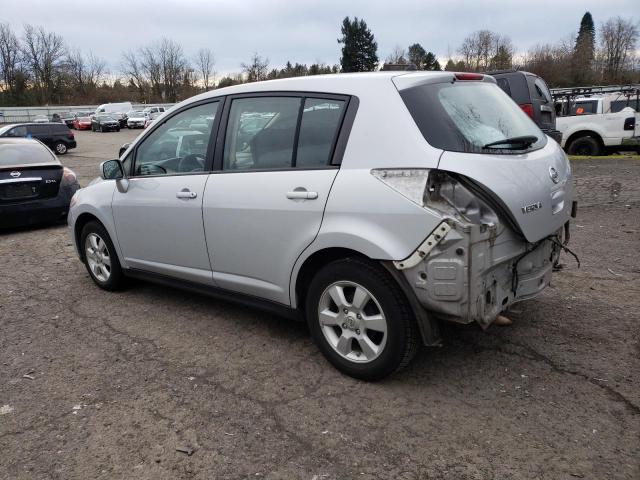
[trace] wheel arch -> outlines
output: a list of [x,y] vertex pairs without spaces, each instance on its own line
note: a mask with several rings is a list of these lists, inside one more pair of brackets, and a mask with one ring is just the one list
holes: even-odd
[[580,138],[585,137],[593,137],[599,144],[603,150],[605,146],[602,137],[597,131],[585,129],[583,130],[579,130],[571,134],[567,139],[565,143],[565,148],[567,152],[570,147],[572,142]]
[[92,213],[88,212],[82,212],[75,221],[74,226],[74,238],[78,253],[80,258],[83,262],[85,261],[84,250],[80,243],[82,231],[85,226],[91,221],[95,221],[99,223],[106,229],[108,229],[101,220],[96,216]]
[[304,308],[306,292],[305,286],[307,286],[316,272],[325,265],[337,260],[350,257],[356,257],[370,259],[367,255],[352,249],[343,247],[330,247],[315,251],[304,260],[298,269],[295,277],[292,276],[292,290],[293,295],[291,299],[293,308],[299,307]]
[[439,329],[436,321],[429,316],[426,311],[419,303],[415,294],[404,277],[396,270],[391,261],[387,260],[377,260],[359,251],[344,247],[331,247],[320,249],[310,254],[303,260],[298,269],[294,271],[295,277],[292,273],[291,305],[299,311],[304,311],[306,289],[315,272],[329,263],[344,258],[355,257],[379,262],[397,284],[409,303],[410,308],[413,313],[419,328],[423,343],[428,346],[439,345],[441,342]]

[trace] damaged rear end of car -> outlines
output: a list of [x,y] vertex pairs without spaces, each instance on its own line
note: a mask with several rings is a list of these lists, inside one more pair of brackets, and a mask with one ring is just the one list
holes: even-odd
[[426,210],[426,214],[437,219],[437,225],[408,257],[393,262],[394,268],[404,276],[422,306],[433,317],[460,323],[476,322],[486,329],[500,313],[516,302],[534,297],[550,284],[553,270],[569,238],[569,221],[576,208],[568,159],[558,145],[548,139],[508,96],[499,89],[492,78],[478,74],[451,74],[450,78],[434,82],[417,75],[396,76],[393,80],[405,105],[428,144],[442,150],[437,167],[428,169],[408,168],[373,169],[371,175]]

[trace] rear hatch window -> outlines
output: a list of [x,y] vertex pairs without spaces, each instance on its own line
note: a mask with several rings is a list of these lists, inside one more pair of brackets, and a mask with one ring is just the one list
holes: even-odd
[[400,91],[401,97],[427,142],[434,147],[449,151],[470,153],[517,154],[542,148],[546,143],[546,137],[529,117],[494,83],[475,81],[455,81],[444,83],[419,85]]

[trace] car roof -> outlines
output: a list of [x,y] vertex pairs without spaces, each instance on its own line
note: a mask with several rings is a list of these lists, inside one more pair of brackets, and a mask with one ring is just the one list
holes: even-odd
[[259,92],[280,91],[320,92],[330,94],[346,94],[353,95],[373,89],[392,85],[391,80],[397,77],[405,77],[426,82],[446,81],[453,78],[456,72],[432,71],[380,71],[376,72],[367,72],[318,75],[271,80],[241,84],[212,90],[193,97],[184,103],[221,96],[228,95]]

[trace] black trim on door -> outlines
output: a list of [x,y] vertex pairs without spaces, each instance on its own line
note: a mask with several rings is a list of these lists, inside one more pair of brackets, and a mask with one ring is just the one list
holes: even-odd
[[[263,91],[228,95],[224,106],[224,110],[220,120],[222,124],[218,131],[216,142],[212,173],[241,173],[268,171],[312,170],[333,169],[338,168],[341,163],[358,107],[359,101],[357,97],[332,93],[305,91]],[[229,113],[233,100],[243,98],[256,98],[258,97],[296,97],[302,100],[297,122],[292,166],[288,168],[274,169],[223,170],[224,143],[228,124]],[[333,141],[331,159],[326,166],[300,169],[295,167],[300,127],[305,103],[307,98],[323,100],[339,100],[345,102],[345,107],[340,120],[336,136]]]
[[251,295],[224,289],[211,285],[198,283],[152,272],[136,269],[125,269],[123,272],[125,276],[155,283],[173,288],[214,298],[219,300],[226,301],[249,307],[259,309],[280,316],[295,320],[303,320],[302,313],[298,310],[286,305]]

